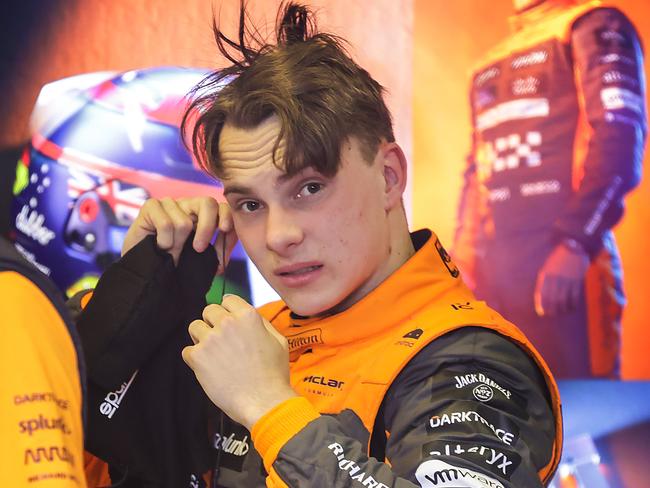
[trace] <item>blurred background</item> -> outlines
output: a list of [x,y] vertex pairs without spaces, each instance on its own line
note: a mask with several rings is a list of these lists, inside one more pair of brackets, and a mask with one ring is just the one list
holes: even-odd
[[[475,61],[509,32],[508,18],[513,12],[511,0],[312,0],[323,29],[335,32],[350,41],[350,52],[388,91],[387,101],[394,117],[397,138],[410,160],[410,183],[407,198],[412,228],[432,227],[447,246],[451,246],[463,168],[470,141],[469,77]],[[233,0],[111,0],[27,0],[20,2],[3,2],[0,12],[0,115],[0,232],[5,233],[15,224],[11,215],[15,169],[31,136],[29,118],[42,87],[50,82],[86,73],[124,73],[153,67],[176,66],[215,69],[224,62],[217,57],[211,30],[213,12],[226,27],[235,25],[238,2]],[[650,469],[643,460],[649,458],[650,416],[650,361],[646,352],[650,341],[647,319],[650,314],[649,286],[650,262],[646,257],[650,222],[650,181],[647,176],[627,200],[627,213],[615,231],[623,261],[628,302],[623,323],[622,381],[575,381],[561,383],[566,419],[567,449],[556,487],[650,487]],[[650,2],[639,0],[615,0],[611,2],[629,16],[647,45],[650,41]],[[261,34],[272,36],[277,0],[248,1],[255,25],[261,26]],[[261,291],[256,301],[273,296]],[[91,203],[82,209],[93,214]],[[248,287],[245,278],[235,285]],[[197,184],[212,184],[187,177]]]

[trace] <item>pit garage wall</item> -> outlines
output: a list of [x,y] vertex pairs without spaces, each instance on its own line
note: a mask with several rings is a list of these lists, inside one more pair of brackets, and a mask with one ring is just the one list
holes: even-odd
[[[412,222],[414,227],[428,226],[434,228],[443,242],[451,245],[455,223],[455,216],[461,183],[461,174],[469,147],[470,135],[468,93],[470,71],[474,61],[509,32],[507,17],[513,13],[511,0],[415,0],[414,17],[413,133],[414,147],[413,209]],[[624,265],[625,286],[629,303],[624,313],[623,328],[623,352],[622,371],[625,379],[650,379],[650,361],[647,350],[650,339],[649,319],[650,315],[650,286],[647,278],[650,274],[650,260],[647,255],[650,242],[650,176],[648,172],[649,155],[646,151],[644,180],[628,199],[626,215],[615,231]],[[646,53],[650,50],[650,3],[642,0],[615,0],[610,3],[621,9],[632,19],[645,42]],[[646,80],[650,75],[650,58],[646,55]]]

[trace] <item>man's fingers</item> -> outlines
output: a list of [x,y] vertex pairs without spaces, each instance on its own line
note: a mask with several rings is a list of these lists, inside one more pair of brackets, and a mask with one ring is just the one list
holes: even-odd
[[192,369],[193,369],[192,354],[195,346],[187,346],[183,348],[182,353],[182,357],[185,363]]
[[228,233],[234,229],[234,223],[231,210],[228,204],[224,202],[219,203],[219,217],[218,228],[221,232]]
[[216,231],[219,217],[220,205],[214,198],[208,197],[197,197],[178,200],[179,204],[184,211],[189,214],[194,216],[196,223],[196,230],[193,244],[193,248],[198,252],[205,251]]
[[167,214],[159,200],[149,199],[142,208],[140,214],[133,227],[142,230],[146,229],[156,234],[156,240],[157,244],[161,249],[168,250],[173,246],[174,239],[173,236],[173,222]]
[[231,313],[236,313],[248,311],[254,311],[257,313],[254,307],[245,300],[237,295],[231,294],[226,294],[223,298],[221,306],[226,310]]
[[196,344],[200,343],[212,329],[207,323],[201,320],[193,320],[188,327],[188,331],[190,336],[195,345]]
[[177,262],[186,240],[193,229],[194,223],[192,219],[179,205],[176,201],[170,198],[163,198],[160,203],[167,216],[171,220],[172,226],[172,237],[173,241],[171,247],[167,249],[173,257],[175,262]]
[[202,316],[203,320],[208,327],[217,327],[226,316],[230,315],[229,311],[224,308],[223,305],[211,304],[203,308]]

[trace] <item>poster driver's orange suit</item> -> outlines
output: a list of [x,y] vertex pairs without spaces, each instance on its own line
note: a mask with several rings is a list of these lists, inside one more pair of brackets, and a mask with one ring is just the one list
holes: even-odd
[[[472,152],[466,169],[453,254],[461,269],[474,279],[477,295],[521,328],[545,358],[557,377],[617,376],[619,364],[621,310],[624,304],[621,267],[611,228],[623,217],[623,197],[639,183],[647,128],[642,50],[636,29],[620,11],[595,1],[549,0],[512,18],[516,32],[486,55],[473,74],[471,88],[473,136]],[[587,273],[585,293],[577,310],[551,318],[536,315],[533,298],[538,273],[552,250],[562,241],[573,243],[587,251],[592,263]]]

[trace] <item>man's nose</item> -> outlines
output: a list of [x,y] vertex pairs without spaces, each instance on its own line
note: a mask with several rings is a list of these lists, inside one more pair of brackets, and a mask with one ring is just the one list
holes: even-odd
[[273,208],[268,211],[266,230],[266,242],[267,248],[281,255],[286,254],[292,247],[301,243],[304,237],[304,231],[297,218],[292,213],[280,208]]

